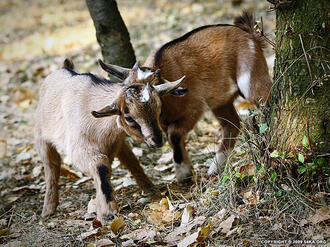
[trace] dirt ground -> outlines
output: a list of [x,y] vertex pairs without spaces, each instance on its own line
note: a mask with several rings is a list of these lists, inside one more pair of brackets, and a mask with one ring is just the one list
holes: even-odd
[[[48,1],[38,0],[1,0],[0,5],[0,84],[1,90],[0,99],[0,244],[7,246],[177,246],[188,246],[190,242],[204,246],[217,246],[224,244],[243,246],[263,245],[262,239],[266,239],[269,233],[265,231],[258,234],[252,234],[254,221],[242,220],[245,211],[242,206],[241,216],[232,212],[216,200],[219,193],[217,176],[208,177],[206,171],[213,158],[219,138],[218,124],[208,112],[189,136],[187,142],[187,147],[196,170],[195,184],[182,188],[175,183],[170,148],[168,144],[156,150],[152,150],[130,139],[134,152],[139,158],[146,172],[161,191],[161,195],[157,197],[150,197],[142,195],[130,174],[116,160],[113,165],[112,182],[115,188],[120,211],[116,221],[100,226],[97,221],[86,221],[85,216],[88,210],[93,213],[92,207],[95,191],[91,180],[68,164],[63,165],[60,181],[60,204],[55,215],[47,219],[40,218],[45,188],[42,165],[33,147],[33,115],[38,99],[38,88],[44,77],[61,66],[65,57],[72,58],[79,72],[91,71],[106,76],[97,66],[97,58],[101,58],[100,50],[96,41],[94,27],[84,1],[78,0],[65,1],[61,0]],[[199,26],[216,23],[232,23],[234,17],[240,14],[242,8],[254,11],[257,17],[263,16],[264,30],[274,40],[274,12],[267,12],[268,6],[266,1],[243,0],[241,4],[234,5],[232,1],[164,1],[133,1],[123,0],[118,2],[120,11],[129,30],[131,39],[137,58],[141,64],[151,50]],[[281,237],[275,232],[282,232],[275,228],[269,232],[275,237]],[[267,48],[266,57],[272,58],[272,48]],[[239,159],[241,144],[237,144],[237,156],[234,160]],[[243,119],[247,109],[240,109]]]

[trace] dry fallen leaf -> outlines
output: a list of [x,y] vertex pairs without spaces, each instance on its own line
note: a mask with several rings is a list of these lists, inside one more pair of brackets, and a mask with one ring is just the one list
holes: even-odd
[[107,247],[116,246],[115,243],[114,244],[111,240],[107,239],[101,239],[97,241],[96,242],[95,246],[98,247]]
[[4,139],[0,138],[0,159],[4,158],[7,154],[7,141]]
[[85,232],[80,235],[80,238],[83,240],[87,239],[93,236],[96,236],[100,234],[99,229],[100,229],[102,228],[97,228],[91,231]]
[[222,229],[221,233],[222,232],[225,233],[229,232],[230,228],[231,230],[232,225],[234,222],[236,217],[233,215],[232,215],[229,217],[224,221],[220,224],[220,226]]
[[308,224],[308,221],[306,219],[302,219],[299,224],[299,226],[303,227],[304,225]]
[[102,227],[102,223],[98,220],[97,219],[93,220],[92,224],[93,228],[97,228]]
[[0,236],[4,236],[9,235],[10,232],[8,228],[4,228],[6,229],[0,229]]
[[252,191],[245,192],[243,195],[244,200],[245,198],[244,202],[247,204],[251,205],[255,205],[259,203],[259,193],[260,195],[259,191],[255,192],[251,190]]
[[25,109],[28,108],[36,94],[36,91],[34,91],[28,88],[24,88],[20,87],[18,88],[14,88],[13,90],[13,94],[12,99],[21,109]]
[[182,235],[188,232],[194,227],[200,225],[201,225],[205,222],[206,218],[205,216],[198,216],[198,217],[194,219],[188,223],[181,226],[175,229],[170,233],[166,236],[164,240],[168,243],[173,243],[183,238],[179,235]]
[[132,150],[135,155],[135,156],[140,157],[142,157],[143,153],[143,149],[141,148],[134,147]]
[[175,211],[173,206],[169,199],[167,198],[162,198],[160,202],[161,203],[154,203],[149,205],[149,208],[152,210],[148,216],[148,222],[149,222],[155,225],[159,225],[168,223],[177,220],[180,216],[179,212]]
[[309,217],[309,221],[313,223],[314,225],[324,221],[328,221],[330,218],[330,212],[329,208],[325,207],[318,209],[313,216]]
[[186,224],[190,221],[191,221],[194,213],[194,209],[191,205],[187,205],[184,210],[182,216],[181,221],[181,225]]
[[96,200],[97,199],[93,198],[89,201],[87,211],[89,213],[96,213]]
[[177,246],[180,247],[187,247],[196,242],[197,239],[199,235],[199,231],[196,232],[186,237],[182,240],[179,242]]
[[210,226],[206,226],[208,227],[202,227],[196,232],[188,236],[178,243],[177,247],[186,247],[190,246],[190,245],[195,243],[199,243],[206,239],[207,236],[210,231]]
[[228,237],[234,233],[238,230],[238,227],[236,227],[233,229],[228,232],[227,231],[226,237]]
[[35,166],[32,171],[33,177],[37,177],[41,174],[42,166],[40,165],[36,166]]
[[161,157],[160,158],[157,163],[161,165],[166,165],[171,163],[173,154],[170,152],[168,153],[163,153]]
[[115,218],[112,222],[110,228],[112,232],[116,235],[120,233],[123,229],[125,226],[125,222],[123,217],[118,217],[120,218]]
[[170,175],[162,176],[161,178],[162,180],[167,181],[171,181],[175,179],[175,174],[168,174]]
[[82,178],[78,180],[74,183],[75,187],[77,185],[79,185],[86,182],[87,181],[93,179],[90,177],[82,177]]
[[156,236],[156,231],[148,229],[138,229],[128,234],[121,236],[121,239],[133,239],[136,241],[142,242],[147,241],[153,241],[155,236]]
[[241,167],[240,169],[240,173],[245,175],[248,176],[252,176],[256,175],[256,169],[254,164],[250,163],[246,165]]
[[124,247],[136,246],[133,240],[131,239],[130,239],[126,241],[121,243],[121,246]]
[[67,166],[62,164],[61,166],[60,175],[63,176],[71,178],[81,178],[80,174],[79,174],[76,172],[72,170]]

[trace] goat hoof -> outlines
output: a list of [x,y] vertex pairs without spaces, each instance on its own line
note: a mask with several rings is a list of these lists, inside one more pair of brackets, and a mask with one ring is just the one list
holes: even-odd
[[182,179],[179,181],[176,182],[180,185],[185,185],[185,186],[193,183],[193,177],[191,176],[189,177],[185,177],[187,178]]
[[57,210],[49,209],[43,209],[41,216],[43,218],[47,218],[52,215],[56,213],[54,212]]
[[142,190],[142,195],[145,196],[152,196],[160,193],[159,192],[159,191],[156,187],[152,186],[153,187],[146,188]]

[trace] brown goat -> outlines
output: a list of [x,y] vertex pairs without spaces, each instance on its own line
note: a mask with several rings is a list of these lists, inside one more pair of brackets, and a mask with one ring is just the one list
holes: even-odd
[[[169,80],[174,80],[185,75],[186,78],[182,85],[190,91],[186,96],[181,98],[168,95],[162,97],[161,125],[174,152],[173,157],[175,164],[177,181],[182,182],[191,177],[193,169],[185,147],[185,136],[194,126],[206,109],[210,109],[222,126],[222,140],[216,155],[216,163],[209,168],[209,174],[217,172],[217,165],[223,165],[229,153],[233,149],[240,127],[240,119],[232,103],[239,94],[249,100],[258,103],[269,100],[272,83],[268,73],[268,69],[262,48],[264,47],[262,40],[254,31],[255,21],[253,15],[243,11],[243,15],[235,19],[235,25],[211,25],[198,28],[164,45],[150,55],[142,68],[138,70],[140,75],[135,82],[148,82],[152,85],[158,85],[164,82],[161,78]],[[117,66],[101,64],[106,71],[126,81],[128,70]],[[154,77],[148,76],[151,72],[160,70],[160,77]]]
[[109,181],[111,174],[111,164],[114,157],[118,157],[121,162],[131,172],[140,188],[145,191],[153,191],[153,184],[145,174],[138,161],[125,140],[125,132],[140,141],[144,142],[150,147],[160,147],[163,143],[163,138],[159,123],[159,117],[161,109],[161,103],[160,96],[171,93],[175,93],[183,79],[154,86],[143,82],[136,82],[134,77],[138,68],[136,64],[130,72],[125,83],[115,83],[88,73],[81,74],[74,72],[72,62],[65,60],[64,68],[54,72],[47,77],[41,86],[39,103],[36,112],[35,139],[36,147],[44,164],[46,187],[42,216],[46,216],[54,213],[58,204],[58,187],[61,159],[60,152],[69,156],[73,164],[83,172],[89,174],[93,178],[96,189],[96,196],[97,218],[102,221],[111,217],[118,211],[112,187]]

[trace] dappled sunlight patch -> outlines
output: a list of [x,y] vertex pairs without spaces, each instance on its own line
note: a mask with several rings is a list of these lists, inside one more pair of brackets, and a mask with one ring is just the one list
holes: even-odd
[[70,52],[76,51],[84,47],[88,46],[92,44],[96,44],[95,32],[93,24],[91,20],[72,27],[64,27],[53,32],[48,30],[42,33],[34,33],[26,37],[21,40],[15,41],[4,46],[0,46],[0,59],[8,61],[15,60],[30,59],[34,57],[39,56],[45,53],[50,55],[59,54],[64,54]]

